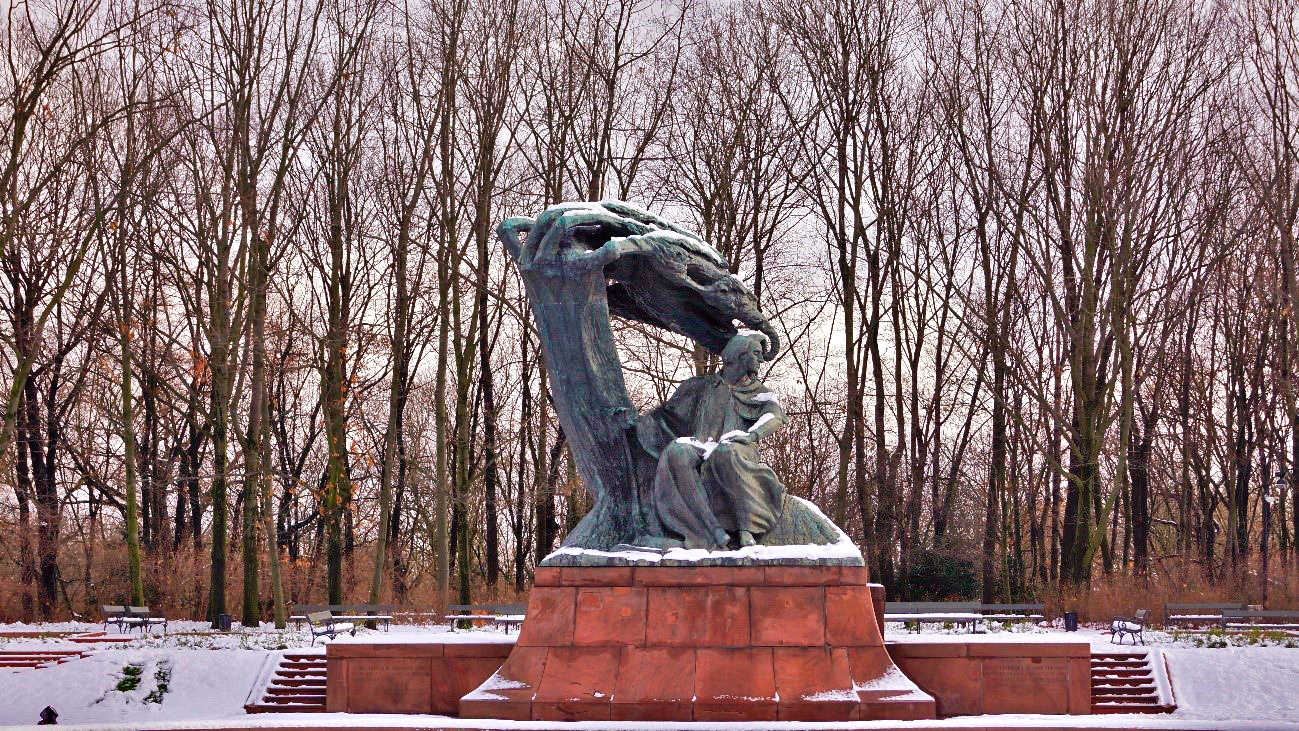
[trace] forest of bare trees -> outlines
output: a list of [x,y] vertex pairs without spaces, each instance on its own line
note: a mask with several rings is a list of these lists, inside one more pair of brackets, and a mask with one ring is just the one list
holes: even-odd
[[[550,387],[515,269],[491,231],[499,220],[566,200],[627,199],[700,231],[758,296],[788,345],[765,375],[792,418],[763,453],[792,492],[814,500],[859,543],[890,598],[1053,599],[1124,585],[1181,596],[1218,592],[1273,605],[1299,601],[1299,0],[1060,0],[26,0],[3,12],[0,135],[0,591],[0,621],[92,616],[98,603],[148,603],[178,616],[284,621],[286,604],[326,599],[431,605],[517,595],[588,505],[548,397]],[[676,382],[717,365],[683,338],[622,322],[617,333],[633,396],[642,408],[661,401]]]

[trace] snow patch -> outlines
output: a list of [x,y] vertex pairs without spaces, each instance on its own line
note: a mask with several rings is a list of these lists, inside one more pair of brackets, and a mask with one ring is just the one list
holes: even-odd
[[858,701],[859,699],[855,692],[849,690],[839,689],[837,690],[829,690],[803,696],[802,699],[808,701]]
[[753,425],[748,428],[748,432],[752,433],[753,432],[767,422],[772,420],[776,417],[770,413],[763,413],[754,423]]
[[710,439],[702,440],[695,436],[686,436],[677,438],[674,442],[688,444],[702,450],[704,460],[709,459],[713,451],[722,444],[728,443],[738,437],[752,433],[767,422],[775,418],[773,414],[764,413],[746,430],[733,430],[725,433],[717,440]]
[[492,691],[500,691],[527,688],[527,684],[515,680],[504,678],[497,674],[493,674],[488,680],[465,696],[464,699],[471,700],[507,700],[508,697]]
[[546,559],[557,556],[590,556],[656,563],[666,560],[681,562],[697,562],[722,559],[745,559],[761,561],[791,560],[862,559],[861,552],[848,536],[823,514],[816,505],[797,496],[789,495],[788,499],[798,501],[837,530],[838,538],[835,543],[823,545],[803,544],[798,545],[748,546],[736,550],[718,551],[699,549],[674,548],[662,553],[650,550],[635,550],[605,551],[575,547],[563,547],[551,553]]

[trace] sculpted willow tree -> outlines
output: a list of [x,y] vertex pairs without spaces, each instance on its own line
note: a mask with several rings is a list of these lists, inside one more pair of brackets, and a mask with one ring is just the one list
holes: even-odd
[[[770,361],[779,349],[780,339],[752,293],[729,271],[719,253],[695,234],[626,203],[607,201],[595,204],[567,203],[547,208],[538,218],[512,217],[498,226],[498,233],[521,273],[546,357],[556,411],[569,441],[577,468],[594,499],[592,509],[565,539],[565,547],[604,550],[628,544],[660,548],[681,539],[654,514],[652,494],[660,449],[643,442],[639,416],[628,395],[610,325],[610,313],[687,336],[706,349],[720,356],[739,332],[736,321],[761,333],[767,347],[761,355]],[[775,521],[759,540],[767,545],[836,543],[843,534],[805,502],[784,498]]]

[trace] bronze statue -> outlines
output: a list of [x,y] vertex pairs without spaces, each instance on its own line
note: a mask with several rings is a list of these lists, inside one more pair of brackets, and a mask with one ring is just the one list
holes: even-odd
[[694,377],[683,382],[667,402],[639,418],[636,427],[640,446],[658,459],[649,506],[667,537],[639,536],[636,545],[659,547],[683,544],[687,548],[727,549],[732,544],[731,534],[740,547],[756,545],[758,537],[766,534],[783,512],[785,490],[773,471],[759,460],[758,442],[784,425],[788,419],[774,394],[757,378],[764,347],[763,336],[740,333],[732,338],[722,352],[722,373]]
[[[685,547],[721,550],[732,546],[840,544],[848,539],[809,503],[787,495],[773,472],[758,458],[757,443],[786,422],[779,402],[757,378],[761,361],[773,359],[780,347],[779,337],[751,292],[729,271],[721,254],[695,234],[624,202],[606,201],[552,205],[536,218],[512,217],[496,229],[520,271],[545,355],[555,408],[579,473],[595,500],[591,509],[544,565],[598,565],[627,559],[600,553],[629,546],[660,549]],[[683,334],[724,359],[723,373],[687,379],[666,403],[643,416],[637,414],[627,393],[609,321],[610,313]],[[860,566],[860,553],[841,559]],[[757,332],[740,333],[735,321]]]

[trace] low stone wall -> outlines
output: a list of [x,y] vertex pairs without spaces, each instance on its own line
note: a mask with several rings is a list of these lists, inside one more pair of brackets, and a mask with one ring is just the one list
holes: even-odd
[[[1090,714],[1090,648],[1086,642],[991,642],[958,638],[938,641],[890,642],[884,643],[895,664],[924,691],[936,699],[939,716],[1017,713],[1052,714]],[[395,635],[378,639],[335,641],[327,646],[328,681],[326,710],[359,713],[428,713],[458,715],[460,698],[481,685],[502,665],[514,646],[514,639],[466,642],[467,635],[433,635],[407,640]]]
[[476,688],[499,668],[514,646],[513,640],[463,641],[481,639],[467,635],[435,635],[406,639],[397,634],[377,640],[367,637],[364,641],[347,639],[330,642],[326,649],[327,671],[326,709],[330,712],[375,713],[427,713],[457,715],[460,698]]
[[921,688],[936,699],[940,717],[989,714],[1089,714],[1091,701],[1090,646],[1084,642],[986,641],[953,639],[948,641],[887,642],[886,646],[896,665]]

